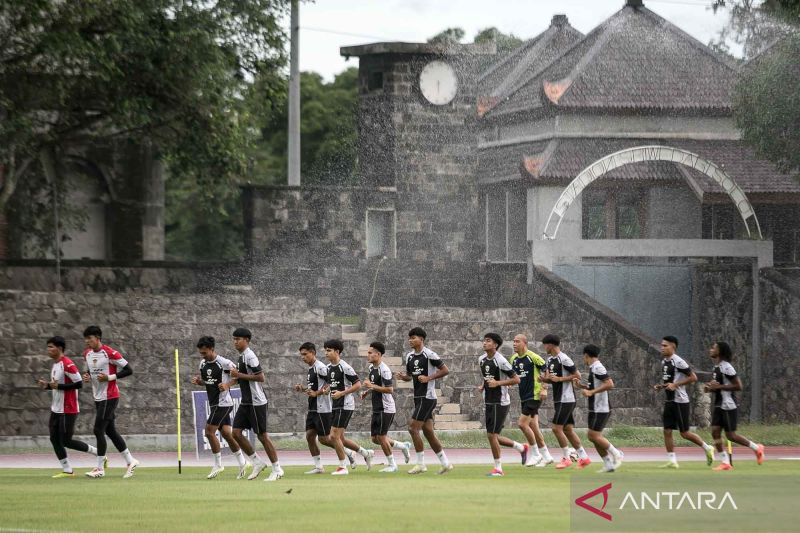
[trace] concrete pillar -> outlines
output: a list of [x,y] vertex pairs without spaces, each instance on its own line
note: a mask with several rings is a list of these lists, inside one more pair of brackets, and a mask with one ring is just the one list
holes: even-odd
[[300,138],[300,84],[299,61],[299,13],[298,0],[291,0],[291,28],[290,67],[288,125],[288,186],[299,186],[301,181]]

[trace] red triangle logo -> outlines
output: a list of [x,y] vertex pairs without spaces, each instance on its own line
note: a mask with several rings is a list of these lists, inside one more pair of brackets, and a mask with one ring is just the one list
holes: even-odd
[[[612,488],[612,483],[608,483],[581,496],[575,500],[576,505],[585,509],[608,521],[612,521],[612,516],[602,510],[607,506],[608,498],[608,491]],[[599,509],[587,503],[585,501],[601,493],[603,494],[603,506]]]

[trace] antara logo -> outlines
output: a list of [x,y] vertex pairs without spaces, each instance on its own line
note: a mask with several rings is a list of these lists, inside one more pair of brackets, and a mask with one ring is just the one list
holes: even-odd
[[[608,513],[604,512],[604,510],[608,502],[608,492],[612,487],[612,483],[608,483],[581,496],[575,500],[576,505],[585,509],[608,521],[612,521],[612,515]],[[585,502],[599,494],[603,494],[603,503],[601,508],[599,509]]]

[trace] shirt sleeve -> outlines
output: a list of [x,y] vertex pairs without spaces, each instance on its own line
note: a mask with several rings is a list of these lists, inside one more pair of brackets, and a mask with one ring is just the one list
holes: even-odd
[[390,386],[392,385],[393,375],[391,370],[387,366],[385,369],[381,370],[380,374],[383,381],[383,386]]
[[236,368],[237,366],[235,363],[228,359],[227,358],[219,357],[221,363],[224,371],[228,373],[231,371],[229,370]]
[[603,382],[611,378],[610,377],[606,369],[603,364],[598,364],[593,371],[595,377]]
[[678,371],[687,376],[691,374],[692,370],[686,361],[681,358],[678,358],[675,363],[675,366]]
[[321,365],[315,365],[315,371],[318,377],[321,377],[327,379],[327,378],[329,374],[329,367],[323,364]]
[[109,360],[109,364],[113,364],[116,368],[121,368],[125,367],[128,363],[122,355],[121,353],[113,349],[109,348],[107,352]]
[[736,373],[735,369],[732,365],[729,364],[725,365],[721,368],[723,374],[729,378],[736,377]]
[[426,355],[431,365],[437,368],[441,368],[444,364],[440,357],[437,353],[432,351],[428,351]]
[[78,369],[74,362],[70,362],[69,364],[65,366],[64,370],[65,374],[73,383],[77,383],[82,381],[82,378]]
[[576,369],[575,364],[571,358],[565,355],[564,356],[562,362],[562,366],[567,372],[571,373],[575,373]]
[[360,381],[359,377],[353,368],[348,363],[344,368],[344,373],[347,378],[353,383]]
[[498,355],[495,357],[499,356],[498,365],[499,369],[507,376],[513,378],[516,374],[516,373],[510,363],[503,357]]
[[252,352],[248,353],[244,361],[252,373],[256,374],[262,372],[259,361],[255,354],[251,351]]

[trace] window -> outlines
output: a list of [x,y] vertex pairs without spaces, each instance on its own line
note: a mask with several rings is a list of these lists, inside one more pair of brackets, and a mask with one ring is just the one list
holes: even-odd
[[584,191],[582,205],[582,239],[631,239],[644,238],[646,234],[645,216],[646,212],[646,197],[644,189],[625,190],[605,189]]
[[368,209],[366,214],[367,258],[380,257],[394,258],[396,254],[395,225],[395,210]]
[[510,190],[493,190],[486,193],[485,200],[486,260],[500,262],[526,262],[528,250],[527,241],[527,202],[525,189],[512,189]]
[[368,73],[367,85],[368,91],[378,90],[383,88],[383,71],[373,71]]

